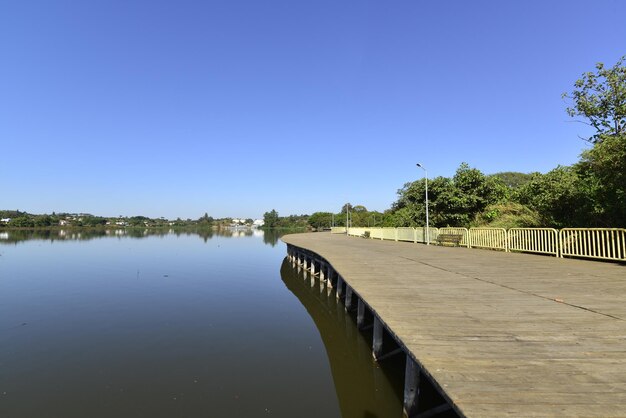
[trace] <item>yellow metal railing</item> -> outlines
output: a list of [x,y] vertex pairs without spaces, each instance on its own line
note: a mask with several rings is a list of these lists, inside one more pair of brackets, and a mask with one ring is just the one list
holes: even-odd
[[381,228],[371,228],[370,231],[370,237],[373,239],[383,239],[383,229]]
[[[620,228],[565,228],[559,231],[552,228],[514,228],[507,230],[500,228],[473,228],[469,229],[452,227],[438,228],[430,227],[430,243],[437,243],[437,237],[441,234],[455,234],[463,236],[459,245],[471,248],[481,248],[520,252],[526,252],[553,255],[559,257],[578,257],[622,261],[626,260],[626,229]],[[393,228],[348,228],[348,236],[368,236],[372,239],[402,241],[421,243],[426,243],[426,228],[422,227],[414,228],[409,227]],[[331,233],[337,234],[346,232],[344,227],[332,227]]]
[[400,227],[396,229],[396,236],[398,241],[402,241],[417,242],[416,239],[416,232],[415,228],[407,227]]
[[568,256],[614,260],[626,260],[626,229],[616,228],[565,228],[560,230],[559,237],[561,256]]
[[382,228],[382,239],[386,240],[390,240],[397,241],[396,228]]
[[507,231],[502,228],[469,228],[469,235],[470,247],[475,248],[481,248],[501,250],[508,251],[507,238]]
[[[437,238],[440,232],[441,231],[437,228],[433,227],[429,227],[428,230],[428,237],[430,241],[431,244],[435,243],[436,245],[437,241]],[[423,232],[423,242],[426,243],[427,236],[426,231],[426,227],[422,228]]]
[[508,247],[509,251],[515,251],[548,254],[559,256],[558,235],[558,230],[551,228],[513,228],[508,230]]
[[[459,244],[462,246],[470,247],[469,232],[467,228],[451,227],[446,227],[444,228],[439,228],[438,235],[448,234],[453,235],[461,235],[462,238]],[[433,241],[431,236],[431,242]]]
[[350,227],[349,229],[348,227],[348,235],[351,236],[363,236],[367,229],[367,228],[354,227]]

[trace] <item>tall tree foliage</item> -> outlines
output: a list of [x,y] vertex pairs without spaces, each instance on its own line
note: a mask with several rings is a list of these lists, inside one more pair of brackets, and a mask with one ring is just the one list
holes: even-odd
[[589,215],[593,210],[593,203],[590,190],[593,182],[583,177],[578,167],[560,166],[545,174],[533,173],[530,181],[514,192],[514,200],[538,212],[543,226],[550,227],[561,227],[592,226]]
[[[433,226],[469,226],[478,213],[482,212],[487,206],[501,201],[507,196],[508,188],[498,177],[486,176],[481,172],[463,162],[452,178],[438,177],[429,181],[429,209],[430,221]],[[398,191],[398,197],[386,219],[386,225],[403,226],[425,226],[425,180],[420,180],[415,182],[405,184],[403,188]]]
[[595,209],[590,220],[603,226],[626,227],[626,133],[618,135],[612,135],[604,136],[602,141],[595,144],[592,149],[583,152],[581,162],[577,165],[593,185],[588,189],[594,202]]
[[267,228],[273,228],[277,226],[279,220],[279,216],[277,210],[273,209],[269,212],[265,212],[263,217],[264,223],[264,227]]
[[612,67],[607,69],[603,63],[596,64],[596,72],[585,72],[580,79],[576,81],[574,90],[570,93],[564,93],[562,97],[572,99],[573,104],[566,109],[571,118],[580,116],[586,119],[585,123],[594,128],[595,132],[592,136],[586,139],[593,143],[601,142],[608,136],[618,136],[626,133],[626,69],[624,65],[625,55]]

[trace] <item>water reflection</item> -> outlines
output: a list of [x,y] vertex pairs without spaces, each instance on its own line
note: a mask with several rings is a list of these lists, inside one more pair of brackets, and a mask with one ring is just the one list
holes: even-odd
[[[400,397],[403,365],[395,367],[392,358],[381,367],[372,360],[369,338],[356,330],[354,318],[337,302],[334,291],[297,272],[284,262],[284,245],[278,243],[280,235],[290,231],[220,230],[163,230],[143,229],[123,230],[71,229],[0,231],[3,243],[22,243],[0,247],[0,417],[184,417],[210,417],[251,416],[348,418],[401,417]],[[54,245],[41,245],[45,239]]]
[[343,418],[402,417],[402,391],[404,356],[398,356],[391,358],[380,364],[373,360],[370,343],[372,335],[364,334],[357,330],[354,316],[346,313],[343,303],[337,301],[335,291],[327,287],[316,278],[311,278],[309,273],[296,271],[285,258],[281,268],[281,277],[287,288],[297,297],[313,320],[322,338],[330,365],[335,387]]
[[[216,231],[165,233],[165,237],[144,237],[143,230],[136,230],[141,239],[105,237],[88,241],[84,230],[76,233],[71,243],[72,232],[59,239],[58,230],[43,236],[54,237],[54,243],[34,239],[17,245],[0,246],[0,417],[28,418],[33,417],[91,418],[120,417],[271,417],[336,418],[341,416],[324,345],[307,312],[283,285],[277,270],[285,255],[284,245],[264,244],[262,239],[241,230],[217,236]],[[214,234],[208,244],[199,240]]]
[[29,240],[62,241],[87,240],[116,237],[120,238],[124,237],[131,238],[164,237],[169,235],[182,236],[199,236],[205,243],[214,236],[226,238],[253,237],[262,237],[264,243],[273,247],[277,244],[281,236],[287,233],[300,232],[292,230],[261,230],[253,228],[224,228],[220,229],[204,228],[170,228],[166,229],[148,228],[107,229],[102,228],[76,228],[72,229],[18,229],[0,230],[0,244],[15,244]]

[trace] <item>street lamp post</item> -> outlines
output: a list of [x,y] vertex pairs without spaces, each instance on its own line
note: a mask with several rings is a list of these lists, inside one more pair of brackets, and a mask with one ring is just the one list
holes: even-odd
[[430,245],[429,226],[429,219],[428,198],[428,177],[426,168],[419,163],[417,163],[416,166],[424,170],[425,174],[425,197],[426,219],[426,245]]

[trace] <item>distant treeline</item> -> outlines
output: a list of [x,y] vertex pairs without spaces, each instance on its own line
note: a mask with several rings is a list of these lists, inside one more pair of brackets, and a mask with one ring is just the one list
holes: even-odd
[[[626,134],[605,138],[583,153],[580,161],[572,166],[559,166],[545,174],[506,172],[487,175],[463,162],[452,177],[437,177],[428,181],[430,225],[440,227],[449,226],[472,227],[480,226],[510,228],[517,227],[626,227]],[[345,204],[339,212],[316,212],[310,215],[282,217],[274,210],[265,214],[265,226],[270,227],[286,227],[307,225],[311,228],[323,228],[333,226],[345,226],[347,221],[353,227],[381,227],[424,226],[426,218],[425,207],[425,179],[405,184],[398,192],[398,199],[384,212],[368,211],[363,205]]]
[[[82,213],[78,214],[74,213],[33,214],[17,210],[0,210],[0,228],[37,228],[62,227],[66,228],[79,227],[103,228],[108,227],[148,227],[152,228],[173,227],[227,227],[233,224],[233,218],[215,219],[207,214],[197,219],[180,219],[170,220],[163,218],[150,218],[145,216],[115,217],[105,217]],[[250,225],[254,222],[250,219],[245,221],[237,220],[236,225]]]

